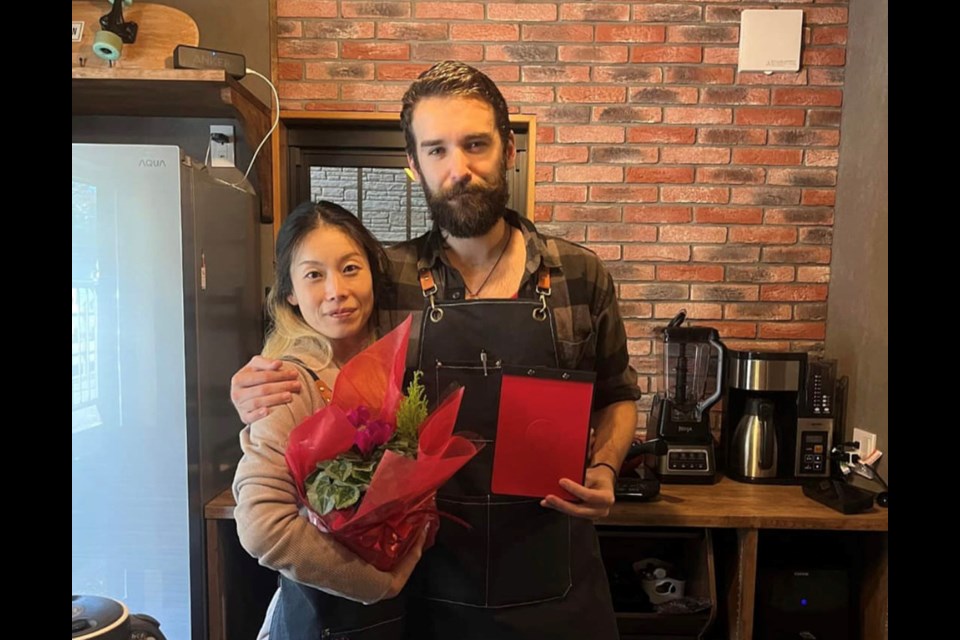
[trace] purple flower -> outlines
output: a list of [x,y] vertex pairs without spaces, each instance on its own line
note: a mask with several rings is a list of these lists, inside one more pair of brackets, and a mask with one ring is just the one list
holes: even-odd
[[395,431],[395,426],[379,419],[370,421],[370,411],[364,406],[359,406],[349,412],[347,417],[351,424],[357,428],[354,444],[363,456],[368,456],[375,448],[388,442]]

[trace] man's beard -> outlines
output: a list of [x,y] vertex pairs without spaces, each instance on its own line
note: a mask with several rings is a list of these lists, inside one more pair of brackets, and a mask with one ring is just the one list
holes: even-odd
[[[482,236],[489,232],[503,215],[509,196],[506,178],[506,163],[502,159],[495,183],[488,186],[476,184],[457,184],[447,190],[431,191],[425,181],[421,182],[432,219],[438,226],[453,237],[470,238]],[[454,196],[460,196],[454,201],[450,201]]]

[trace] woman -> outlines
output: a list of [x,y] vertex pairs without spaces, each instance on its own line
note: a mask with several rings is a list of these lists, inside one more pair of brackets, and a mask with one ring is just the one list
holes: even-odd
[[304,419],[326,404],[340,366],[375,340],[375,292],[382,283],[386,258],[379,244],[350,212],[331,202],[300,204],[284,221],[276,241],[276,278],[266,304],[273,323],[262,352],[265,357],[282,359],[299,374],[300,391],[290,404],[279,407],[242,430],[240,437],[243,454],[234,479],[235,514],[241,545],[262,564],[281,573],[280,587],[269,608],[262,632],[269,628],[269,640],[309,640],[347,635],[357,640],[401,637],[405,602],[397,597],[420,557],[424,536],[392,572],[381,572],[320,531],[298,512],[297,490],[284,458],[289,433]]

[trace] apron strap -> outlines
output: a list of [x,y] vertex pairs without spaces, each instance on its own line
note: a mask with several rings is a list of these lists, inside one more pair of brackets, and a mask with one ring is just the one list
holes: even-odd
[[421,268],[418,272],[418,278],[423,296],[428,299],[431,307],[428,316],[433,323],[439,322],[442,318],[444,313],[442,308],[436,306],[436,295],[438,288],[435,283],[431,269],[427,268]]
[[549,267],[542,263],[538,271],[538,282],[536,288],[536,292],[541,300],[541,306],[533,311],[533,318],[538,321],[544,321],[548,316],[547,311],[548,309],[546,300],[551,294],[551,284]]

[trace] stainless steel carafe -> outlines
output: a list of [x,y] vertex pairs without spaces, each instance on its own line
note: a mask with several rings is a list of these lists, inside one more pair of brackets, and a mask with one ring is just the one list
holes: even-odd
[[735,473],[747,479],[772,478],[777,474],[777,437],[773,422],[774,408],[773,403],[761,398],[751,398],[747,400],[744,413],[737,425],[732,439],[730,464]]

